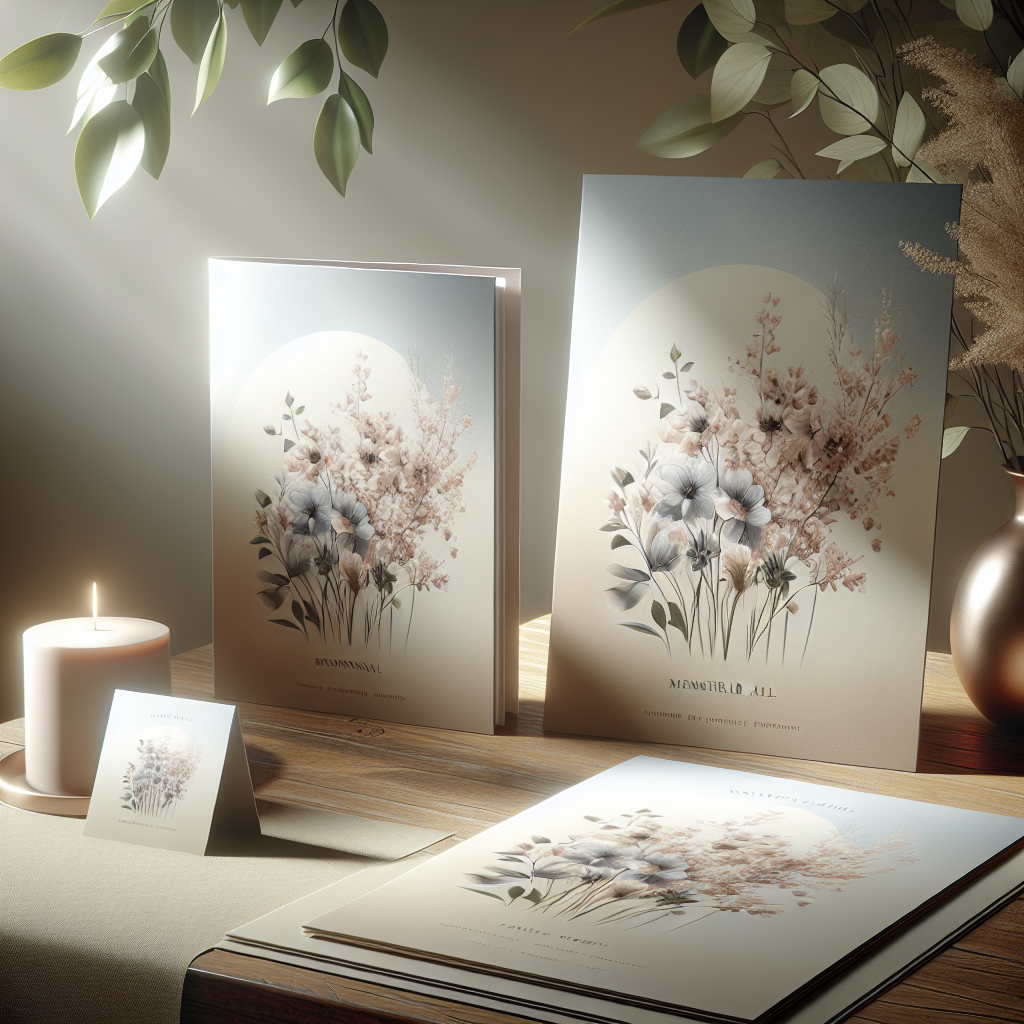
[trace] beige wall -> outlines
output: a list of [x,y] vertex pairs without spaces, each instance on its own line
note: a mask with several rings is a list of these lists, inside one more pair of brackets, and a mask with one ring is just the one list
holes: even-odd
[[[74,134],[65,138],[81,67],[56,87],[37,93],[0,92],[0,366],[4,447],[4,584],[0,591],[0,720],[20,713],[20,632],[31,623],[86,611],[88,584],[98,579],[107,612],[153,617],[170,624],[175,652],[210,641],[210,563],[206,257],[248,255],[522,266],[523,270],[523,618],[548,610],[581,174],[620,173],[738,175],[770,153],[754,117],[710,152],[685,162],[656,161],[632,145],[660,111],[696,89],[674,57],[675,32],[693,0],[666,3],[567,35],[601,0],[378,0],[391,30],[391,48],[378,83],[358,72],[376,112],[375,155],[361,159],[343,201],[319,174],[310,148],[318,101],[264,102],[269,77],[280,58],[304,39],[321,33],[333,7],[327,0],[308,0],[295,11],[287,2],[261,51],[249,37],[238,11],[230,12],[226,74],[211,101],[189,120],[196,70],[168,39],[165,46],[174,97],[171,157],[159,183],[141,172],[89,223],[77,195],[73,171]],[[955,584],[972,549],[1011,512],[1010,487],[1000,476],[994,450],[980,434],[944,467],[930,646],[946,650],[948,610]],[[38,0],[0,5],[0,52],[58,27],[80,31],[102,6],[100,0]],[[824,136],[813,117],[804,119],[808,148]]]

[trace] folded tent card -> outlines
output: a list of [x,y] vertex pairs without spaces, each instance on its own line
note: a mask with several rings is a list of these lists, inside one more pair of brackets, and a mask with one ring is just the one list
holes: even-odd
[[88,836],[203,855],[214,824],[260,834],[260,823],[238,718],[234,706],[152,694],[115,690],[84,832]]

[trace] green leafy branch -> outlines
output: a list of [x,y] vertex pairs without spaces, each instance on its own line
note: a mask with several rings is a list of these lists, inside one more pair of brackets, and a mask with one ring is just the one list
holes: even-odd
[[[161,47],[162,34],[168,19],[172,38],[193,64],[199,65],[192,116],[210,99],[220,80],[226,59],[228,34],[226,8],[239,8],[256,43],[262,47],[284,0],[113,0],[105,5],[89,28],[79,33],[57,32],[35,38],[0,59],[0,87],[23,92],[56,85],[72,71],[87,37],[118,26],[87,64],[79,84],[69,133],[80,125],[74,160],[77,185],[88,216],[92,219],[104,203],[129,180],[139,166],[158,180],[168,156],[171,135],[169,75]],[[372,154],[373,111],[364,91],[343,68],[342,58],[376,78],[388,49],[388,31],[382,15],[371,0],[337,0],[322,36],[301,44],[280,63],[273,76],[267,102],[316,96],[331,85],[337,59],[338,87],[324,102],[314,130],[313,153],[324,176],[343,197],[361,148]],[[290,0],[294,9],[304,0]],[[123,85],[124,99],[115,98]]]

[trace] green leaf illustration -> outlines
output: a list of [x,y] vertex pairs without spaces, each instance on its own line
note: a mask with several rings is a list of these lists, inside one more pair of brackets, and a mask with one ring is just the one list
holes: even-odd
[[909,92],[905,92],[899,103],[893,133],[892,153],[895,164],[901,167],[910,166],[923,141],[927,126],[925,117],[920,107]]
[[676,49],[680,62],[691,78],[695,79],[715,66],[728,45],[727,41],[715,28],[709,18],[702,2],[694,8],[682,23],[677,38]]
[[344,197],[348,178],[358,159],[360,146],[359,128],[355,115],[347,101],[339,94],[328,96],[317,120],[314,132],[314,155],[323,174],[337,191]]
[[321,92],[329,85],[334,69],[334,56],[329,45],[325,40],[317,38],[306,41],[286,56],[274,73],[269,90],[267,104],[286,98],[308,98]]
[[675,411],[675,407],[668,403],[663,402],[660,407],[659,418],[663,419],[672,412]]
[[301,632],[302,631],[300,627],[290,620],[274,618],[269,620],[270,622],[291,628]]
[[816,76],[804,69],[799,69],[793,73],[791,81],[791,99],[793,110],[790,117],[794,117],[806,109],[817,93],[819,86],[819,82]]
[[93,25],[108,18],[114,19],[140,12],[152,6],[157,0],[110,0],[104,7],[94,21]]
[[261,535],[258,535],[248,542],[252,545],[255,545],[267,543],[271,542],[266,538]]
[[227,28],[225,15],[222,9],[217,23],[211,34],[202,58],[197,84],[196,101],[192,115],[210,98],[218,83],[225,63],[227,41]]
[[659,117],[636,143],[637,147],[654,156],[673,159],[690,157],[705,151],[726,136],[741,123],[745,115],[739,113],[712,124],[710,95],[700,95],[688,99],[668,109]]
[[879,112],[879,97],[876,87],[863,72],[849,64],[835,64],[820,71],[819,108],[822,119],[831,130],[842,135],[855,135],[866,131],[871,128]]
[[654,636],[661,639],[661,635],[654,629],[644,623],[634,622],[623,622],[619,624],[628,628],[644,634]]
[[616,519],[612,519],[599,528],[601,531],[608,532],[620,531],[626,528],[624,523],[620,520]]
[[728,41],[736,41],[754,29],[756,18],[755,6],[753,0],[705,0],[704,5],[709,18],[719,33]]
[[389,45],[388,31],[384,20],[376,6],[369,0],[347,0],[342,10],[338,25],[338,39],[342,52],[348,61],[377,77]]
[[525,889],[520,886],[514,886],[509,888],[508,892],[508,896],[511,897],[511,901],[513,901],[521,896],[525,893]]
[[664,2],[667,0],[617,0],[587,18],[573,29],[570,35],[582,28],[597,21],[619,14],[633,11]]
[[219,19],[219,8],[216,0],[175,0],[171,10],[171,29],[174,38],[179,47],[194,64],[200,63],[211,35]]
[[611,540],[611,549],[614,550],[620,547],[631,545],[629,539],[618,532]]
[[711,86],[711,120],[716,123],[727,119],[738,113],[756,94],[765,77],[772,53],[763,45],[751,43],[741,43],[731,47],[722,55],[714,69]]
[[776,177],[784,169],[781,163],[775,158],[770,158],[756,164],[747,171],[743,176],[745,178],[754,178],[771,179]]
[[828,0],[785,0],[784,12],[786,22],[791,25],[800,25],[815,24],[829,19],[840,10],[841,6]]
[[113,49],[115,41],[112,36],[92,58],[87,65],[80,81],[77,93],[75,110],[67,134],[71,132],[79,122],[84,123],[115,99],[117,88],[100,68],[98,61]]
[[947,427],[943,432],[942,449],[941,456],[943,459],[954,453],[966,436],[970,428],[963,426]]
[[339,86],[339,93],[347,100],[355,115],[359,128],[361,145],[367,152],[372,154],[372,136],[374,125],[374,116],[369,102],[365,94],[358,84],[342,70]]
[[662,631],[666,631],[667,619],[665,609],[657,600],[653,600],[651,608],[652,618]]
[[74,163],[78,188],[90,220],[110,196],[127,182],[141,161],[145,143],[145,134],[141,116],[124,100],[111,103],[89,120],[82,130],[76,146]]
[[98,65],[113,83],[122,83],[135,78],[147,70],[155,57],[158,47],[158,36],[145,19],[138,19],[114,35],[114,46],[108,54],[98,61]]
[[142,168],[157,180],[165,164],[169,149],[171,128],[169,79],[163,55],[159,50],[148,71],[139,77],[136,83],[132,104],[141,117],[145,131],[145,145],[141,162]]
[[261,548],[258,553],[258,560],[273,554],[272,550],[268,548]]
[[673,602],[668,602],[669,616],[669,624],[682,632],[684,639],[688,637],[688,629],[684,618],[678,605]]
[[241,0],[241,7],[244,19],[253,37],[259,46],[263,44],[276,18],[282,4],[282,0]]
[[607,566],[607,571],[612,575],[624,580],[636,582],[644,582],[649,581],[651,577],[645,572],[641,570],[614,564]]
[[288,578],[279,574],[269,572],[265,570],[261,570],[256,573],[257,578],[264,582],[277,586],[287,586],[289,582]]
[[864,159],[886,148],[887,143],[876,136],[858,135],[853,135],[838,141],[817,152],[815,155],[840,160],[837,173],[843,170],[856,160]]
[[970,28],[983,33],[992,23],[994,15],[992,0],[955,0],[955,11],[961,22]]
[[45,88],[63,79],[72,69],[82,46],[81,36],[69,33],[53,33],[32,40],[18,47],[0,59],[0,87],[13,90],[26,91]]
[[689,361],[680,367],[680,372],[688,372],[694,365],[693,361]]

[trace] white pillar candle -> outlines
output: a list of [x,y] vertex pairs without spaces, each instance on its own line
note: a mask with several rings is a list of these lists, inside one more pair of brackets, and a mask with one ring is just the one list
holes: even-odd
[[103,616],[57,620],[32,627],[24,632],[25,736],[26,782],[37,791],[50,794],[90,796],[114,691],[120,689],[170,695],[169,628],[146,619]]

